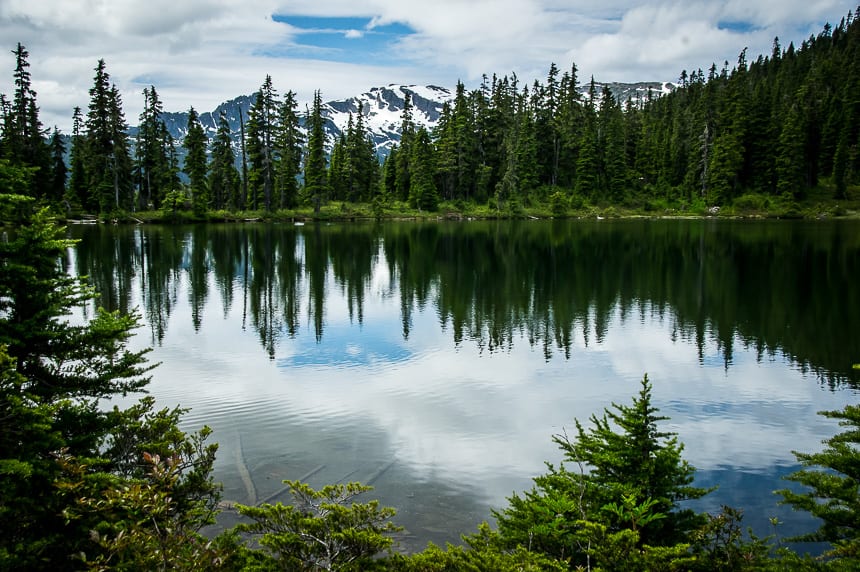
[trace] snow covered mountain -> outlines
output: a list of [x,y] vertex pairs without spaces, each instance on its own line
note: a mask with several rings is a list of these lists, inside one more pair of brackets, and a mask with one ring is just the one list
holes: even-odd
[[[350,113],[355,117],[361,110],[365,126],[381,157],[386,156],[393,145],[400,140],[400,127],[405,96],[409,94],[413,108],[413,121],[431,130],[438,122],[444,103],[453,99],[453,94],[447,89],[436,86],[400,86],[392,85],[374,88],[360,95],[343,100],[331,101],[322,104],[328,147],[346,130]],[[242,121],[247,122],[249,111],[254,101],[253,96],[240,96],[221,104],[211,112],[200,113],[199,119],[210,141],[215,137],[220,114],[224,112],[237,146],[241,135]],[[166,112],[161,115],[169,131],[176,141],[183,141],[187,131],[188,112]],[[300,124],[304,124],[304,110],[299,110]],[[137,129],[132,127],[130,134],[133,138]]]
[[[386,157],[392,146],[400,141],[400,128],[405,94],[410,94],[413,110],[413,122],[430,130],[437,125],[444,103],[453,101],[454,93],[445,87],[390,84],[384,87],[375,87],[364,93],[344,100],[329,101],[322,105],[329,150],[335,140],[346,129],[350,113],[355,117],[361,111],[365,125],[380,157]],[[247,121],[249,111],[254,101],[253,96],[243,95],[221,104],[211,112],[200,113],[200,120],[210,141],[215,137],[219,116],[224,112],[231,129],[237,152],[241,135],[241,120]],[[635,102],[646,99],[649,92],[655,97],[671,92],[675,86],[670,83],[652,82],[596,84],[598,97],[605,84],[621,103],[629,99]],[[176,141],[180,142],[184,139],[187,129],[188,112],[166,112],[161,115],[169,131]],[[589,85],[585,84],[578,89],[583,95],[587,95]],[[300,123],[304,123],[304,109],[300,112]],[[132,140],[137,128],[130,128]]]
[[346,129],[350,113],[355,117],[360,111],[364,119],[364,123],[377,149],[377,153],[381,156],[387,155],[393,145],[399,141],[405,95],[409,94],[413,110],[413,119],[416,125],[424,125],[429,131],[438,123],[444,103],[453,101],[453,95],[448,89],[436,86],[391,86],[375,88],[358,96],[341,101],[326,102],[323,107],[323,114],[329,126],[331,135],[338,135]]

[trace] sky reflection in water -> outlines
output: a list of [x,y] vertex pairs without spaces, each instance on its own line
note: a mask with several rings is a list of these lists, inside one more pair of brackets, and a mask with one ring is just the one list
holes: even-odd
[[[432,288],[426,304],[414,304],[405,337],[399,285],[380,246],[364,290],[360,322],[351,309],[345,286],[330,269],[325,274],[322,337],[317,341],[307,275],[299,276],[299,329],[292,335],[276,329],[275,358],[267,359],[258,333],[249,323],[238,269],[233,304],[225,304],[211,271],[207,276],[209,296],[198,310],[199,330],[192,315],[189,271],[177,274],[171,283],[172,306],[164,334],[151,359],[160,362],[149,390],[163,404],[191,407],[184,426],[210,425],[220,446],[215,478],[225,482],[224,499],[246,503],[280,499],[281,480],[307,476],[312,485],[354,480],[373,481],[373,496],[398,509],[398,520],[408,528],[402,544],[408,549],[421,549],[427,541],[454,541],[490,516],[489,508],[503,506],[508,495],[529,488],[531,477],[544,471],[543,462],[561,460],[551,438],[613,403],[628,403],[646,372],[653,383],[656,404],[669,419],[664,428],[677,432],[686,446],[685,456],[699,471],[700,483],[722,485],[703,505],[712,510],[724,502],[745,509],[747,522],[766,534],[767,517],[777,515],[788,522],[786,534],[808,524],[777,505],[771,491],[786,485],[778,479],[795,465],[791,450],[814,451],[837,428],[815,413],[856,401],[856,391],[843,386],[831,391],[780,351],[759,352],[735,334],[730,361],[726,360],[725,343],[708,336],[699,342],[681,333],[675,315],[646,301],[611,305],[606,325],[591,318],[573,326],[568,359],[558,350],[548,360],[541,343],[531,343],[529,331],[514,332],[507,344],[491,349],[482,337],[468,334],[455,343],[451,324],[440,317],[438,284]],[[147,307],[139,269],[129,292],[131,306]],[[307,266],[302,239],[296,242],[298,259]],[[143,333],[133,343],[143,346],[155,341]],[[241,477],[242,464],[251,472],[252,483]]]

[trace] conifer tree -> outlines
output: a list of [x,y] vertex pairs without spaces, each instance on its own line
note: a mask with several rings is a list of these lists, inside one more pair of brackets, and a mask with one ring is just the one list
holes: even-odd
[[399,147],[399,151],[396,155],[397,165],[396,165],[395,198],[402,201],[408,200],[411,188],[411,161],[413,157],[412,144],[415,134],[415,127],[412,115],[411,95],[407,91],[404,95],[404,105],[401,117],[401,137]]
[[[69,245],[44,210],[27,217],[13,240],[0,244],[2,312],[0,323],[0,351],[3,370],[0,402],[5,405],[34,403],[35,408],[16,411],[22,416],[29,412],[48,424],[33,435],[34,427],[20,423],[27,418],[18,418],[13,434],[39,440],[24,447],[23,451],[3,449],[0,459],[15,470],[4,483],[0,505],[2,528],[1,565],[6,549],[24,556],[29,549],[35,554],[25,556],[24,562],[49,556],[52,542],[58,542],[54,549],[60,550],[64,543],[57,537],[63,534],[62,516],[56,503],[63,503],[63,496],[51,490],[59,468],[49,454],[65,446],[70,454],[88,456],[96,455],[105,420],[98,406],[98,399],[137,390],[146,384],[143,352],[129,352],[125,348],[130,332],[137,324],[135,318],[101,311],[94,322],[84,325],[71,324],[66,318],[71,309],[91,297],[91,292],[78,280],[66,275],[58,261]],[[3,220],[9,222],[9,197],[2,201]],[[69,553],[50,556],[64,561]],[[39,544],[39,537],[48,540],[49,544]]]
[[[111,157],[113,181],[113,208],[120,209],[133,209],[133,162],[129,151],[128,126],[122,108],[121,94],[116,86],[112,85],[110,92],[109,106],[111,149]],[[175,179],[176,170],[175,153],[173,155],[172,140],[167,133],[167,139],[163,140],[163,156],[167,159],[163,174],[165,178]]]
[[5,134],[9,141],[9,149],[13,151],[19,163],[28,163],[28,143],[30,139],[30,126],[28,121],[29,103],[34,96],[31,87],[31,75],[28,69],[30,65],[28,61],[29,53],[19,42],[16,49],[12,52],[15,56],[16,66],[14,72],[14,79],[15,91],[10,110],[10,125]]
[[277,203],[279,208],[294,208],[298,202],[298,177],[300,173],[303,147],[303,138],[299,126],[299,119],[296,111],[297,107],[296,94],[288,90],[281,105],[275,134],[274,151],[276,158],[275,189],[277,196]]
[[183,167],[183,171],[189,179],[190,196],[193,208],[198,214],[206,211],[209,201],[207,179],[207,159],[206,155],[207,139],[198,114],[192,106],[188,113],[186,134],[183,144],[186,150],[186,155]]
[[570,71],[563,74],[559,87],[560,93],[557,114],[555,120],[555,128],[559,137],[558,184],[569,189],[574,187],[577,145],[579,140],[579,130],[581,126],[582,110],[579,93],[577,89],[577,67],[573,63]]
[[597,116],[595,108],[596,90],[594,79],[592,76],[587,98],[583,111],[583,122],[578,145],[578,154],[576,168],[575,192],[582,197],[595,197],[599,191],[599,165],[597,141],[598,134],[597,129]]
[[50,181],[47,187],[48,191],[47,197],[50,202],[57,204],[63,199],[65,194],[68,171],[65,161],[65,154],[66,150],[65,143],[58,129],[55,127],[50,140],[51,162]]
[[603,180],[601,186],[604,196],[613,204],[621,203],[627,188],[627,165],[623,137],[623,121],[622,112],[616,99],[609,88],[604,88],[601,100],[599,118],[600,129],[599,146],[602,151],[602,166]]
[[[453,117],[453,126],[454,148],[456,163],[456,185],[454,193],[455,197],[467,200],[473,196],[475,191],[477,163],[480,157],[476,119],[470,99],[466,94],[464,84],[458,82],[454,100]],[[476,94],[475,98],[481,98],[480,94]]]
[[280,104],[272,82],[271,76],[267,75],[257,94],[249,115],[247,130],[247,146],[249,163],[248,182],[248,206],[253,209],[262,208],[268,211],[272,211],[276,164],[275,143]]
[[539,139],[537,156],[540,164],[540,182],[552,186],[557,185],[560,153],[560,138],[556,128],[556,121],[560,88],[558,76],[560,71],[555,63],[551,63],[548,73],[546,85],[542,86],[536,84],[532,95],[536,98],[534,109],[536,132],[542,134]]
[[127,129],[122,111],[120,93],[110,82],[110,77],[106,69],[105,61],[101,59],[97,64],[93,86],[89,91],[90,101],[86,122],[86,159],[85,168],[90,197],[86,210],[98,210],[105,213],[119,208],[130,208],[132,183],[132,166],[128,150]]
[[652,403],[652,387],[646,376],[642,380],[639,394],[630,405],[614,404],[600,416],[592,415],[588,430],[576,419],[576,434],[572,441],[566,434],[553,436],[553,441],[563,450],[565,461],[558,468],[548,463],[548,473],[534,479],[535,487],[523,497],[515,495],[509,498],[510,507],[495,513],[502,538],[512,545],[519,545],[563,559],[569,558],[572,566],[603,566],[607,563],[589,561],[595,531],[602,531],[599,536],[620,533],[623,537],[632,533],[637,547],[674,546],[685,541],[702,520],[691,509],[681,508],[680,502],[704,496],[708,490],[691,486],[695,469],[682,458],[683,447],[674,433],[661,431],[657,424],[666,419]]
[[378,173],[379,165],[374,146],[370,140],[364,122],[362,110],[360,109],[352,128],[347,130],[348,135],[346,153],[349,177],[346,196],[347,200],[355,202],[371,200],[372,191],[378,181]]
[[[346,196],[348,160],[346,156],[347,138],[347,134],[343,131],[335,141],[330,155],[328,175],[328,182],[333,200],[344,200]],[[352,129],[352,115],[350,114],[348,122],[348,131]]]
[[175,190],[178,185],[178,179],[176,175],[176,158],[173,140],[162,118],[163,106],[154,86],[143,89],[144,107],[140,117],[135,153],[135,178],[139,196],[139,208],[146,209],[150,205],[159,209],[163,200],[169,192]]
[[212,157],[209,167],[210,208],[218,210],[223,209],[231,210],[238,208],[238,198],[240,186],[240,176],[235,164],[236,158],[232,147],[231,130],[224,111],[222,109],[218,123],[218,129],[212,145]]
[[416,209],[429,211],[435,211],[438,206],[438,193],[433,175],[434,171],[433,152],[429,135],[424,127],[420,127],[415,134],[411,147],[412,156],[409,163],[411,168],[409,202]]
[[456,198],[457,174],[457,157],[454,125],[450,103],[445,102],[440,113],[440,117],[434,132],[434,142],[436,150],[437,166],[436,174],[440,184],[440,188],[442,199],[449,200]]
[[67,191],[66,199],[73,209],[79,209],[90,210],[91,204],[87,186],[86,157],[87,151],[83,117],[81,107],[74,107],[70,156],[70,174]]
[[259,542],[266,552],[261,557],[272,569],[293,570],[369,570],[374,568],[375,557],[393,544],[390,534],[402,530],[390,521],[396,511],[392,508],[379,506],[378,501],[356,502],[355,497],[373,488],[356,482],[326,486],[318,491],[299,481],[285,481],[293,498],[293,505],[265,504],[258,507],[239,505],[238,511],[252,522],[238,526],[240,531],[259,536]]
[[322,116],[322,109],[321,92],[315,91],[312,110],[308,114],[308,154],[305,164],[304,178],[305,182],[305,197],[313,204],[315,214],[319,212],[322,204],[328,192],[326,156],[324,147],[325,143],[324,120]]
[[385,199],[392,199],[396,198],[397,164],[398,161],[397,156],[399,152],[396,144],[392,146],[388,155],[385,159],[382,168],[382,174],[380,186],[381,192]]
[[[9,157],[15,164],[38,168],[43,174],[51,171],[51,159],[49,146],[45,142],[46,133],[42,127],[36,102],[36,94],[32,87],[31,75],[29,71],[29,53],[22,44],[18,43],[16,49],[12,51],[15,58],[16,66],[13,74],[15,90],[11,103],[6,113],[7,119],[4,123],[4,146]],[[32,187],[29,192],[32,196],[49,198],[51,177],[39,176],[32,179]]]
[[[149,485],[160,486],[144,468],[143,452],[173,460],[175,470],[170,482],[171,507],[159,524],[170,526],[179,520],[194,521],[196,528],[210,522],[218,491],[210,476],[216,447],[203,444],[208,429],[192,437],[177,429],[181,409],[154,411],[152,397],[126,410],[105,410],[102,400],[139,391],[148,383],[147,350],[131,351],[127,344],[139,318],[100,310],[91,321],[69,320],[70,311],[92,301],[95,292],[81,279],[68,276],[60,262],[72,244],[44,209],[33,212],[32,202],[4,194],[0,198],[0,221],[16,227],[13,239],[0,243],[0,436],[0,472],[4,480],[0,492],[0,570],[71,569],[73,558],[91,557],[101,550],[94,538],[112,528],[113,523],[141,522],[132,511],[109,510],[99,503],[135,488]],[[151,518],[143,518],[144,528],[151,526]]]
[[804,185],[804,154],[803,150],[804,142],[803,130],[801,125],[802,119],[798,101],[789,104],[778,140],[776,159],[777,192],[786,198],[791,199],[801,196]]
[[830,555],[840,557],[842,565],[860,564],[860,492],[858,485],[860,478],[860,405],[847,405],[841,410],[820,412],[819,414],[830,419],[835,419],[844,430],[840,433],[823,441],[825,448],[817,453],[793,452],[796,458],[804,468],[791,474],[786,478],[805,487],[802,491],[787,489],[777,491],[783,498],[782,503],[790,505],[796,510],[806,511],[822,521],[819,528],[814,532],[800,536],[795,540],[810,541],[824,541],[832,543]]

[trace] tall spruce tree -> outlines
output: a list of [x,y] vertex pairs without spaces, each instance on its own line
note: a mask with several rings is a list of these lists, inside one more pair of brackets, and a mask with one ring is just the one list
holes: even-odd
[[81,107],[74,107],[72,128],[71,145],[69,161],[70,165],[70,174],[67,191],[66,199],[72,209],[91,210],[91,198],[88,192],[88,185],[86,169],[86,158],[87,148],[83,117]]
[[322,115],[322,107],[321,92],[315,91],[312,108],[308,113],[307,123],[308,129],[308,144],[307,157],[304,167],[304,193],[306,198],[313,206],[314,212],[318,213],[329,192],[327,172],[327,164],[325,150],[325,142],[324,119]]
[[381,180],[380,184],[381,194],[385,200],[396,199],[397,163],[397,155],[399,152],[396,143],[392,147],[383,163]]
[[207,158],[206,154],[207,138],[197,112],[192,106],[189,110],[186,128],[186,135],[183,142],[186,151],[186,155],[183,167],[183,171],[188,178],[189,182],[188,186],[193,209],[198,213],[202,213],[207,210],[209,202],[209,191],[207,181]]
[[240,175],[235,165],[236,157],[232,146],[231,131],[226,115],[222,109],[218,121],[218,129],[212,145],[211,160],[209,167],[209,192],[210,208],[218,210],[223,209],[232,210],[239,207]]
[[32,186],[28,193],[33,196],[50,199],[51,177],[44,174],[51,172],[51,158],[50,149],[46,142],[46,133],[39,118],[39,111],[36,101],[36,93],[32,88],[32,81],[30,72],[29,53],[22,44],[18,43],[16,49],[12,51],[16,64],[13,76],[15,89],[11,103],[6,111],[7,119],[4,123],[4,147],[8,156],[15,164],[37,168],[41,171],[41,176],[34,177],[31,182]]
[[144,106],[140,119],[135,150],[135,180],[138,191],[138,206],[144,210],[151,204],[154,208],[159,208],[166,195],[178,186],[176,163],[177,162],[173,139],[168,130],[162,116],[164,107],[153,85],[143,90]]
[[296,112],[298,105],[295,92],[288,91],[285,95],[279,111],[279,119],[275,130],[274,153],[276,158],[275,187],[278,208],[294,208],[298,203],[298,194],[299,186],[298,177],[301,171],[301,166],[303,146],[303,136],[300,129],[299,118]]
[[249,189],[248,206],[253,209],[262,208],[268,211],[272,211],[276,166],[275,144],[280,103],[273,85],[271,76],[267,75],[256,96],[255,102],[251,108],[247,128],[247,145],[249,162],[248,185]]
[[65,161],[66,148],[65,143],[58,129],[55,126],[50,140],[51,166],[46,198],[53,204],[58,205],[63,199],[65,195],[68,171]]
[[127,131],[118,90],[111,83],[104,59],[100,59],[96,67],[93,85],[89,92],[90,101],[86,122],[86,156],[85,169],[90,196],[86,210],[96,210],[106,213],[117,209],[130,208],[131,204],[132,178],[132,165],[128,150]]
[[583,119],[578,148],[575,189],[576,193],[582,197],[596,197],[599,191],[599,174],[597,115],[595,107],[596,97],[596,85],[592,76],[583,111]]
[[599,147],[602,151],[601,171],[602,175],[601,186],[602,196],[614,204],[620,204],[623,200],[628,187],[627,164],[625,153],[623,134],[623,128],[624,118],[619,104],[609,88],[604,88],[601,100],[599,116]]
[[404,95],[404,100],[403,109],[401,113],[401,136],[398,153],[396,155],[396,163],[395,199],[402,201],[408,201],[411,188],[411,176],[412,144],[415,134],[415,126],[412,113],[411,95],[407,92]]
[[329,160],[328,178],[328,182],[333,200],[345,200],[347,192],[346,188],[348,184],[348,158],[346,157],[347,137],[347,133],[353,129],[353,121],[351,113],[348,120],[347,132],[342,132],[336,139],[333,145]]
[[409,163],[411,168],[409,203],[418,210],[433,211],[437,209],[439,200],[434,178],[434,164],[433,151],[429,134],[423,126],[417,130],[411,145],[412,158]]
[[[112,208],[128,210],[134,208],[133,162],[129,150],[128,125],[123,112],[121,95],[116,85],[112,85],[110,92],[110,103],[109,112],[110,122],[111,154],[110,158],[112,166],[113,184],[113,204]],[[174,179],[176,171],[175,156],[172,152],[172,141],[169,135],[162,142],[165,148],[163,152],[169,164],[165,166],[164,176]]]
[[558,467],[547,463],[548,472],[534,479],[536,486],[522,497],[516,494],[509,498],[509,507],[495,513],[502,538],[512,545],[520,545],[562,559],[569,559],[572,566],[612,566],[609,562],[590,561],[596,540],[618,534],[621,538],[633,536],[637,547],[670,547],[689,540],[689,535],[701,522],[701,518],[680,503],[706,495],[708,490],[691,486],[695,469],[682,458],[683,447],[674,433],[661,431],[657,424],[666,419],[652,403],[652,387],[646,375],[642,380],[639,394],[630,405],[614,404],[599,417],[592,414],[590,427],[586,428],[576,419],[576,434],[572,440],[565,434],[553,436],[553,440],[564,453],[565,462]]

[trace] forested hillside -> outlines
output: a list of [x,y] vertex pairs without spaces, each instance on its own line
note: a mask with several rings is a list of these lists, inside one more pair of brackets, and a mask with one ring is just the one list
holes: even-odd
[[[708,207],[778,203],[790,206],[813,190],[831,200],[844,200],[860,179],[860,96],[860,24],[850,11],[846,17],[796,46],[774,40],[772,54],[751,56],[742,48],[736,61],[680,73],[678,89],[659,97],[651,94],[620,102],[607,87],[599,89],[593,78],[582,91],[575,63],[563,71],[552,63],[545,79],[526,84],[514,75],[488,77],[472,92],[460,82],[431,133],[414,120],[408,94],[400,117],[400,140],[381,165],[365,121],[366,110],[357,111],[335,141],[327,141],[320,92],[302,118],[295,92],[287,91],[282,97],[268,75],[255,95],[247,120],[239,122],[240,147],[233,146],[234,126],[223,114],[211,146],[192,107],[182,141],[174,140],[166,126],[163,105],[154,85],[143,91],[145,106],[132,140],[117,87],[112,84],[104,59],[97,64],[87,109],[75,108],[70,150],[58,132],[49,133],[42,127],[25,47],[16,47],[15,93],[1,97],[0,158],[14,166],[35,168],[22,184],[28,194],[74,213],[114,213],[166,209],[174,212],[249,211],[273,212],[313,207],[316,212],[330,202],[373,204],[377,215],[393,205],[433,212],[444,202],[446,211],[478,205],[500,214],[520,215],[523,208],[541,204],[553,215],[566,215],[587,205],[703,211]],[[184,148],[183,161],[178,160],[177,148]]]

